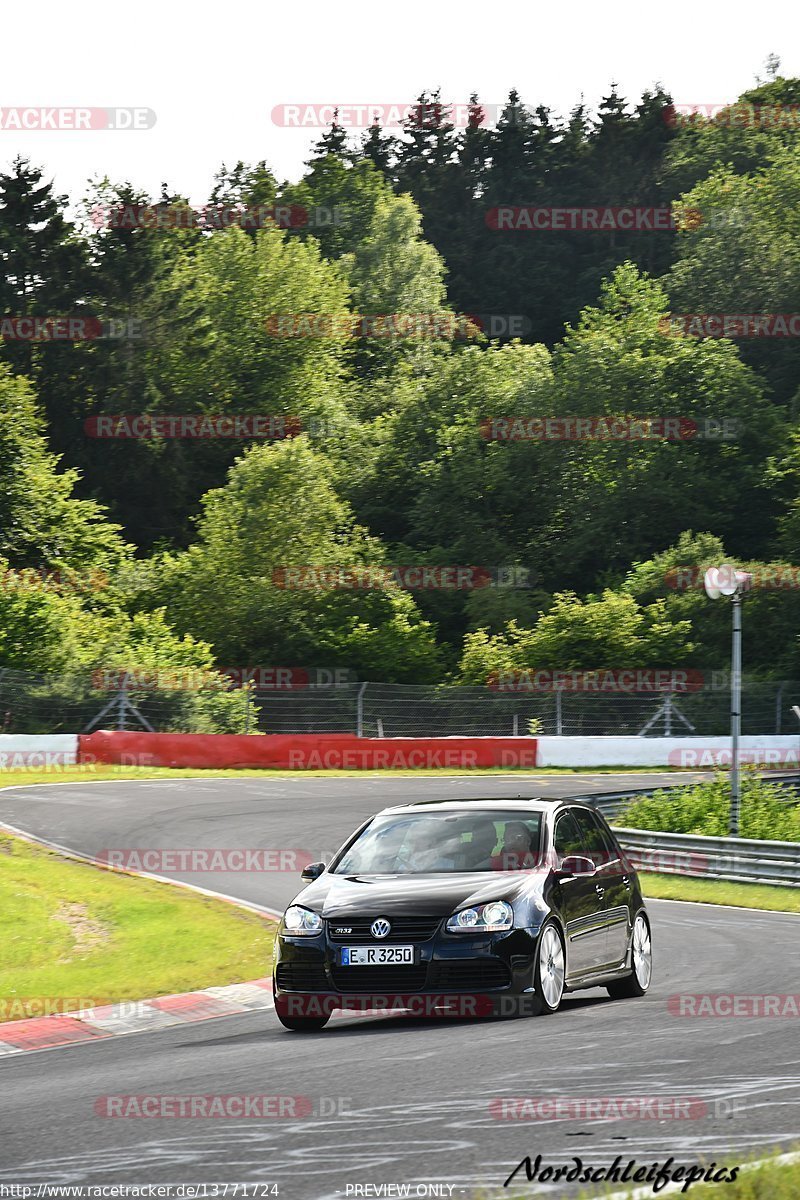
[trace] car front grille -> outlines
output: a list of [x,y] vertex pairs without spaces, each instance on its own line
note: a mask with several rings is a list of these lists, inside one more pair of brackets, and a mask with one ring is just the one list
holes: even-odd
[[335,985],[339,991],[350,994],[374,994],[378,996],[388,994],[404,994],[421,991],[425,987],[427,972],[426,963],[415,966],[403,967],[350,967],[332,966],[331,972]]
[[509,967],[499,959],[490,957],[476,959],[456,960],[439,960],[432,966],[429,986],[449,990],[462,990],[467,989],[473,991],[506,987],[511,983],[511,975]]
[[329,991],[330,987],[322,962],[289,961],[281,961],[277,966],[276,973],[276,983],[279,990],[306,992]]
[[[440,917],[412,917],[392,916],[387,918],[391,925],[391,930],[387,938],[377,940],[370,932],[371,923],[381,914],[377,914],[366,919],[362,917],[352,918],[345,916],[329,919],[327,923],[330,940],[337,943],[349,944],[368,943],[416,943],[426,941],[433,937],[442,922]],[[340,932],[346,929],[350,932]]]

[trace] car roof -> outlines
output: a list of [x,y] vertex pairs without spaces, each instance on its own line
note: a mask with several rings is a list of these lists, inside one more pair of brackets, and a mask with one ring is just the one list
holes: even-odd
[[392,806],[382,810],[379,815],[390,813],[404,814],[417,812],[422,813],[429,813],[433,811],[467,811],[478,809],[489,811],[519,811],[538,812],[551,811],[559,804],[567,804],[582,803],[565,798],[554,798],[518,796],[504,798],[490,797],[476,797],[442,800],[418,801],[403,805]]

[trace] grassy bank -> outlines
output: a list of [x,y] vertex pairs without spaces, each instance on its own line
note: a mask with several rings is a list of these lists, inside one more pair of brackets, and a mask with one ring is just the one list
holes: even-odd
[[[626,828],[718,837],[728,837],[730,819],[731,787],[729,775],[719,772],[712,778],[688,786],[656,791],[653,795],[634,799],[617,815],[616,824]],[[742,774],[740,818],[740,836],[744,838],[800,842],[800,806],[795,801],[794,795],[750,768]]]
[[58,854],[0,832],[0,903],[4,932],[0,945],[0,1021],[37,1014],[36,1005],[68,1000],[67,1008],[143,998],[257,978],[269,974],[274,926],[259,915],[190,891],[114,873],[63,858]]
[[[768,1160],[761,1165],[742,1168],[733,1182],[717,1183],[693,1183],[685,1192],[681,1192],[679,1183],[678,1191],[666,1194],[687,1195],[693,1200],[738,1200],[797,1200],[800,1195],[800,1162],[785,1164]],[[644,1190],[620,1191],[617,1186],[609,1186],[605,1192],[580,1192],[581,1200],[598,1200],[611,1195],[621,1200],[646,1193],[653,1196],[652,1185],[644,1185]],[[729,1156],[727,1166],[743,1165],[743,1159]],[[676,1166],[686,1161],[677,1157]],[[513,1196],[507,1200],[516,1200]],[[524,1194],[520,1191],[519,1198]]]
[[800,913],[800,888],[771,886],[766,884],[729,882],[709,879],[696,879],[681,875],[664,875],[639,872],[639,876],[645,898],[668,899],[769,910]]
[[578,777],[611,774],[629,775],[635,780],[637,776],[666,773],[685,774],[676,768],[654,768],[604,767],[575,769],[569,768],[421,768],[366,770],[300,770],[253,768],[223,769],[177,768],[96,764],[72,766],[55,766],[45,769],[0,770],[0,787],[18,786],[47,783],[137,779],[222,778],[351,777],[375,776],[396,777],[495,776],[516,775],[540,778],[568,776]]

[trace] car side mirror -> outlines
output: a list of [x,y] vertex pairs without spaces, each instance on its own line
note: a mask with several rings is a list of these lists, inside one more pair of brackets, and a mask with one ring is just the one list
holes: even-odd
[[323,861],[306,865],[301,872],[301,879],[308,882],[316,880],[324,871],[327,866]]
[[557,873],[561,876],[590,876],[595,874],[597,869],[595,864],[591,859],[581,856],[571,855],[565,857],[562,861]]

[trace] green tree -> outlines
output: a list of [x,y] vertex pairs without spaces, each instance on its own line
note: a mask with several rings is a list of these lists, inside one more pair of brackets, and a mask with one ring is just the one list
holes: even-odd
[[688,620],[670,621],[663,599],[641,607],[632,596],[605,589],[601,596],[582,600],[573,593],[557,593],[549,611],[540,617],[532,629],[526,629],[511,621],[502,633],[491,637],[484,629],[466,636],[460,668],[462,680],[467,683],[484,683],[493,673],[532,670],[613,670],[683,665],[694,650],[690,637],[691,626]]
[[197,542],[184,553],[154,562],[152,580],[133,597],[134,604],[165,605],[170,618],[179,630],[189,630],[211,643],[217,660],[223,664],[348,667],[363,677],[384,680],[436,680],[443,667],[430,624],[422,620],[411,597],[390,582],[366,590],[305,586],[296,590],[286,583],[286,568],[350,567],[361,564],[379,567],[386,559],[381,545],[354,525],[351,513],[329,483],[326,463],[302,436],[290,442],[250,448],[232,467],[226,486],[205,495]]
[[12,374],[8,367],[0,364],[0,552],[13,567],[88,568],[116,569],[128,551],[119,534],[119,527],[106,521],[104,508],[95,501],[75,498],[74,492],[80,476],[74,469],[60,470],[59,458],[48,450],[45,422],[36,405],[33,391],[28,381]]
[[709,600],[703,588],[703,577],[707,567],[730,563],[753,575],[754,589],[745,595],[743,660],[745,676],[784,679],[795,678],[800,667],[800,643],[797,632],[800,621],[800,594],[797,585],[796,559],[781,561],[738,559],[728,553],[720,539],[708,533],[695,534],[686,530],[673,546],[633,565],[621,588],[641,605],[662,600],[671,621],[689,621],[695,650],[693,665],[710,673],[727,671],[730,665],[731,618],[729,605]]
[[[354,253],[345,257],[342,263],[351,284],[354,310],[360,315],[386,317],[392,321],[408,316],[419,324],[410,337],[371,335],[367,327],[362,328],[356,366],[360,374],[393,371],[403,359],[419,363],[430,358],[431,353],[447,345],[455,330],[452,312],[447,304],[444,263],[435,249],[423,239],[419,212],[409,196],[383,198],[377,204],[370,229]],[[441,331],[435,324],[441,320]]]
[[[665,281],[676,313],[788,314],[800,312],[800,162],[794,147],[776,149],[766,164],[751,174],[738,173],[731,165],[719,167],[682,198],[677,208],[684,218],[684,230],[678,238],[678,260]],[[736,339],[742,358],[760,372],[770,384],[776,399],[798,416],[800,354],[794,337],[753,336]]]
[[[344,415],[348,349],[348,288],[340,270],[324,260],[315,241],[302,242],[273,226],[252,235],[236,227],[180,242],[182,231],[170,231],[163,252],[167,259],[152,281],[141,309],[146,337],[141,351],[142,387],[132,407],[120,407],[124,392],[119,369],[104,396],[101,411],[259,416],[295,417],[304,427],[314,420],[337,420]],[[241,439],[156,439],[144,441],[125,440],[112,447],[119,480],[110,480],[103,490],[141,546],[172,540],[184,545],[190,538],[190,519],[205,491],[219,482],[243,444]],[[328,317],[332,325],[314,327],[308,315]]]
[[[378,168],[368,159],[352,161],[350,157],[329,153],[309,160],[308,169],[299,183],[284,187],[279,202],[285,206],[297,206],[299,224],[292,229],[292,235],[298,239],[314,238],[325,258],[338,259],[344,254],[356,251],[371,230],[379,204],[393,196],[391,186]],[[308,215],[308,225],[302,223],[304,210]]]
[[[18,155],[9,170],[0,175],[0,314],[49,317],[95,315],[90,307],[91,281],[86,243],[66,216],[67,196],[56,194],[52,183],[45,180],[43,171]],[[90,349],[85,342],[10,340],[0,340],[0,359],[10,365],[15,372],[28,376],[34,383],[48,419],[55,449],[66,450],[74,436],[74,410],[81,393],[82,373]]]
[[672,121],[677,135],[672,141],[666,154],[661,177],[671,196],[688,192],[709,175],[728,166],[735,174],[748,174],[766,165],[780,148],[793,149],[796,144],[797,130],[796,121],[797,107],[800,102],[800,80],[777,77],[743,93],[735,103],[710,117],[703,114],[685,115],[675,112]]

